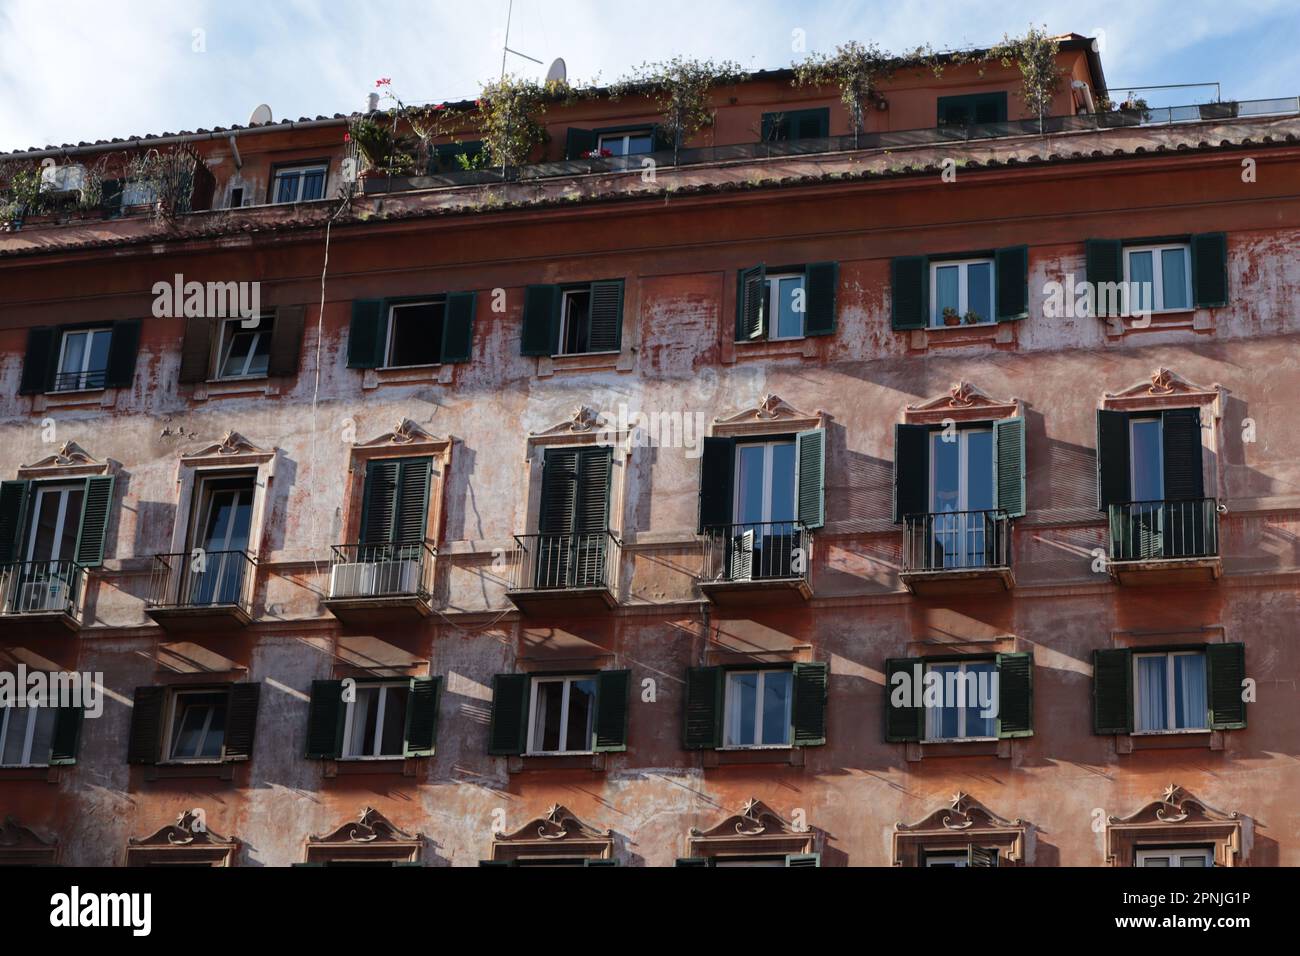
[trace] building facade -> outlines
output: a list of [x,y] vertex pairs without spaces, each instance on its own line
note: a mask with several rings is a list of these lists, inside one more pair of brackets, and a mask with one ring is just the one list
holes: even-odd
[[455,172],[448,142],[423,177],[345,179],[347,116],[11,154],[71,166],[151,147],[192,158],[190,206],[160,220],[135,183],[112,188],[95,214],[31,216],[0,234],[0,559],[4,560],[0,660],[8,672],[93,674],[103,713],[8,707],[2,733],[0,860],[105,866],[355,864],[1258,866],[1300,864],[1296,619],[1300,521],[1295,345],[1300,328],[1300,104],[1292,100],[1097,114],[1105,81],[1091,40],[1070,36],[1060,46],[1065,83],[1042,130],[1022,111],[1015,70],[969,66],[893,78],[855,143],[837,90],[794,88],[781,70],[715,91],[715,121],[673,160],[648,99],[586,100],[550,110],[539,162],[516,171]]

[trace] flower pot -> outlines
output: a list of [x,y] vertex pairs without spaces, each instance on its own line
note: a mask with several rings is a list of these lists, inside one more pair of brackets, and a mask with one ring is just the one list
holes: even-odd
[[962,321],[961,316],[956,314],[945,314],[943,317],[944,326],[952,327],[961,325]]
[[1214,120],[1234,118],[1238,115],[1239,105],[1235,102],[1220,102],[1216,103],[1204,104],[1199,106],[1200,116],[1202,120]]

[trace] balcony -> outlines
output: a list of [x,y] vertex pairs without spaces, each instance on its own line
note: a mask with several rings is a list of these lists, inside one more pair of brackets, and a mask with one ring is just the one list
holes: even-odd
[[251,619],[252,596],[256,575],[256,560],[245,551],[206,552],[197,549],[188,553],[155,555],[146,610],[152,619],[168,630],[180,632],[249,625]]
[[610,531],[600,531],[574,534],[542,534],[515,536],[517,545],[513,582],[506,595],[524,613],[578,614],[604,613],[617,604],[614,583],[621,554],[621,541]]
[[1219,553],[1218,505],[1216,499],[1189,499],[1173,501],[1145,501],[1113,504],[1109,506],[1110,557],[1108,567],[1111,578],[1121,585],[1204,583],[1215,581],[1221,575],[1222,563]]
[[80,624],[80,603],[84,587],[86,569],[74,561],[40,561],[16,562],[0,565],[0,624],[7,630],[20,631],[24,634],[75,631]]
[[1014,587],[1015,581],[1010,562],[1012,523],[1005,511],[994,509],[907,515],[904,519],[903,563],[901,580],[912,593],[921,596],[940,596],[1004,592]]
[[706,598],[715,605],[740,607],[802,604],[812,597],[809,572],[813,535],[799,521],[723,525],[707,528],[702,537],[703,569],[699,585]]
[[398,624],[418,621],[432,614],[432,595],[436,550],[427,543],[413,544],[349,544],[333,546],[327,595],[323,605],[337,618],[347,624]]

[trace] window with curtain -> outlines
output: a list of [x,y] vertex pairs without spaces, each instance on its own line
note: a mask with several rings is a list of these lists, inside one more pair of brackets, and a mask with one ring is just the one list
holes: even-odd
[[1208,709],[1205,654],[1196,650],[1175,652],[1134,655],[1134,688],[1135,732],[1146,733],[1205,729],[1208,725]]

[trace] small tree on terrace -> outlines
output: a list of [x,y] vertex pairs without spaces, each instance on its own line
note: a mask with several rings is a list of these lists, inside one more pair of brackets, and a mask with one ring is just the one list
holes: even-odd
[[474,117],[483,140],[483,147],[493,165],[499,165],[503,168],[525,164],[536,147],[546,141],[547,134],[539,118],[545,113],[547,102],[563,97],[568,85],[557,82],[542,85],[530,80],[507,75],[502,79],[482,85]]
[[731,61],[722,61],[686,59],[679,56],[665,62],[641,64],[631,75],[611,86],[610,95],[615,98],[629,94],[643,93],[651,97],[662,114],[662,129],[672,140],[675,165],[681,147],[689,136],[712,124],[713,116],[710,94],[715,86],[743,81],[747,76],[740,65]]
[[1038,116],[1040,134],[1044,129],[1044,121],[1049,112],[1053,99],[1060,92],[1063,74],[1057,59],[1060,48],[1059,40],[1049,36],[1044,28],[1037,28],[1031,25],[1025,35],[1020,37],[1004,36],[1003,40],[988,51],[986,58],[999,60],[1004,67],[1017,66],[1021,74],[1022,82],[1021,97],[1027,109]]

